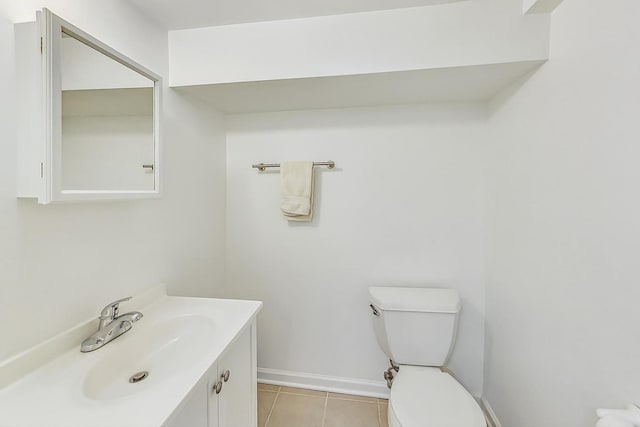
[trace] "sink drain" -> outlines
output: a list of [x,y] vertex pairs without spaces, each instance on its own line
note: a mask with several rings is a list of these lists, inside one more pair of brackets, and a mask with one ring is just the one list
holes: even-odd
[[148,371],[141,371],[134,374],[129,378],[129,382],[132,383],[137,383],[142,381],[148,377],[149,373]]

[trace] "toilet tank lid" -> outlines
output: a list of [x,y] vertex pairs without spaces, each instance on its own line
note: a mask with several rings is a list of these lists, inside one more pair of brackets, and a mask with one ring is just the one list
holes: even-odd
[[436,313],[459,313],[461,304],[458,291],[453,289],[431,288],[384,287],[370,287],[369,292],[370,302],[382,310],[397,311],[429,312]]

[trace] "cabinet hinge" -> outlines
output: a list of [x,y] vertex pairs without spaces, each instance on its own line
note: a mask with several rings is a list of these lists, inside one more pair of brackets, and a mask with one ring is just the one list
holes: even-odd
[[41,162],[40,167],[41,178],[43,178],[43,169],[44,167],[43,162]]
[[40,37],[40,50],[42,54],[43,51],[43,37]]

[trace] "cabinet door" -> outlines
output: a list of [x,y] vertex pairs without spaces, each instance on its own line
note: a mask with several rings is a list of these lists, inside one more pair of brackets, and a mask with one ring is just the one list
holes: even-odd
[[207,420],[207,404],[206,381],[199,382],[174,412],[167,422],[163,423],[163,427],[208,427]]
[[[257,389],[255,359],[255,322],[240,334],[237,339],[227,350],[219,360],[218,364],[218,376],[223,382],[222,390],[218,396],[218,427],[255,427],[257,423]],[[228,380],[224,382],[224,376],[227,371],[229,372]],[[210,417],[210,427],[213,425]]]

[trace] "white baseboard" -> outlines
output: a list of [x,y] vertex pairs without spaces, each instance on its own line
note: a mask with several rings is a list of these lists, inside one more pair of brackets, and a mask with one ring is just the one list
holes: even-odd
[[377,381],[328,376],[322,375],[278,370],[263,368],[258,368],[258,383],[302,388],[339,393],[381,398],[385,399],[389,399],[389,390],[386,385],[386,381]]
[[481,399],[481,403],[491,424],[493,424],[489,427],[502,427],[495,413],[487,400],[483,397]]

